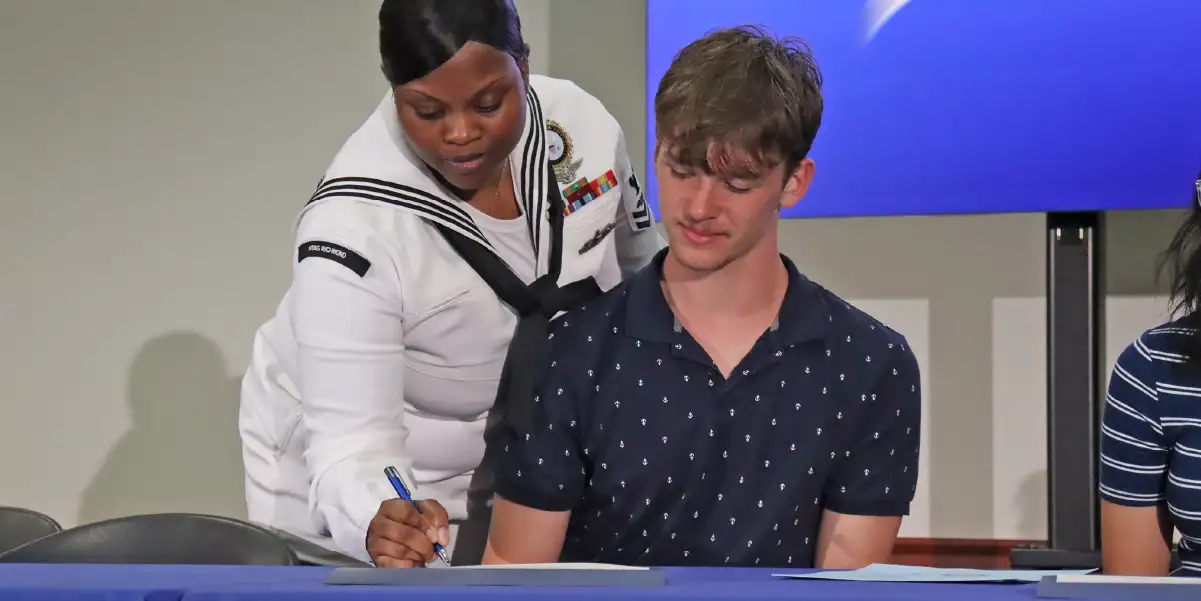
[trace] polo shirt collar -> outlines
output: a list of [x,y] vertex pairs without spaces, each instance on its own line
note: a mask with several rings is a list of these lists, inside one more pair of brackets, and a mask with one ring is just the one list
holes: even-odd
[[[670,249],[664,247],[649,264],[630,279],[625,320],[625,335],[647,342],[675,343],[684,329],[665,298],[661,285],[664,261]],[[788,287],[777,318],[766,334],[773,348],[781,348],[824,337],[830,317],[818,286],[801,274],[789,258],[781,254],[781,258],[787,270],[789,279]]]

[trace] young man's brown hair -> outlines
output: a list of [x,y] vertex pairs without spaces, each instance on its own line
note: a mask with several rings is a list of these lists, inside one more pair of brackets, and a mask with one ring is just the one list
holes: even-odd
[[805,41],[795,37],[776,38],[757,26],[742,26],[713,31],[682,49],[661,80],[654,100],[657,142],[655,152],[666,151],[673,164],[729,178],[753,177],[782,163],[786,174],[791,174],[809,152],[820,125],[823,107],[821,73]]

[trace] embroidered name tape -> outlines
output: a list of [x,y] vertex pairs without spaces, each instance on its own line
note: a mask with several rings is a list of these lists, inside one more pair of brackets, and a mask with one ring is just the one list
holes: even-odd
[[324,258],[345,266],[360,277],[364,277],[370,267],[370,262],[359,254],[343,246],[328,242],[315,240],[301,244],[298,250],[298,263],[308,258]]
[[580,179],[563,190],[563,195],[565,204],[564,215],[570,215],[601,195],[617,186],[617,181],[613,171],[610,170],[594,180]]

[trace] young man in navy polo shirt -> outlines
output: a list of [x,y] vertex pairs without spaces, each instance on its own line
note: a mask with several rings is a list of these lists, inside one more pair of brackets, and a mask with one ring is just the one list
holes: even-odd
[[854,568],[888,560],[902,518],[908,511],[917,476],[921,408],[918,364],[904,337],[804,277],[778,250],[778,212],[803,198],[815,168],[807,156],[821,120],[821,74],[802,41],[772,38],[754,27],[717,31],[683,49],[661,81],[655,101],[658,143],[654,153],[661,213],[670,244],[645,270],[595,301],[556,320],[535,400],[496,445],[495,503],[485,564],[579,561],[640,565],[716,565]]

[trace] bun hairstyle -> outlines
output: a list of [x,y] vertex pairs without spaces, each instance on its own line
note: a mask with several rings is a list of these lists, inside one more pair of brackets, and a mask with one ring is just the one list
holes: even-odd
[[510,55],[519,61],[527,60],[529,50],[522,37],[520,19],[512,0],[384,0],[379,13],[379,42],[383,73],[393,88],[424,77],[446,62],[470,41],[485,44]]

